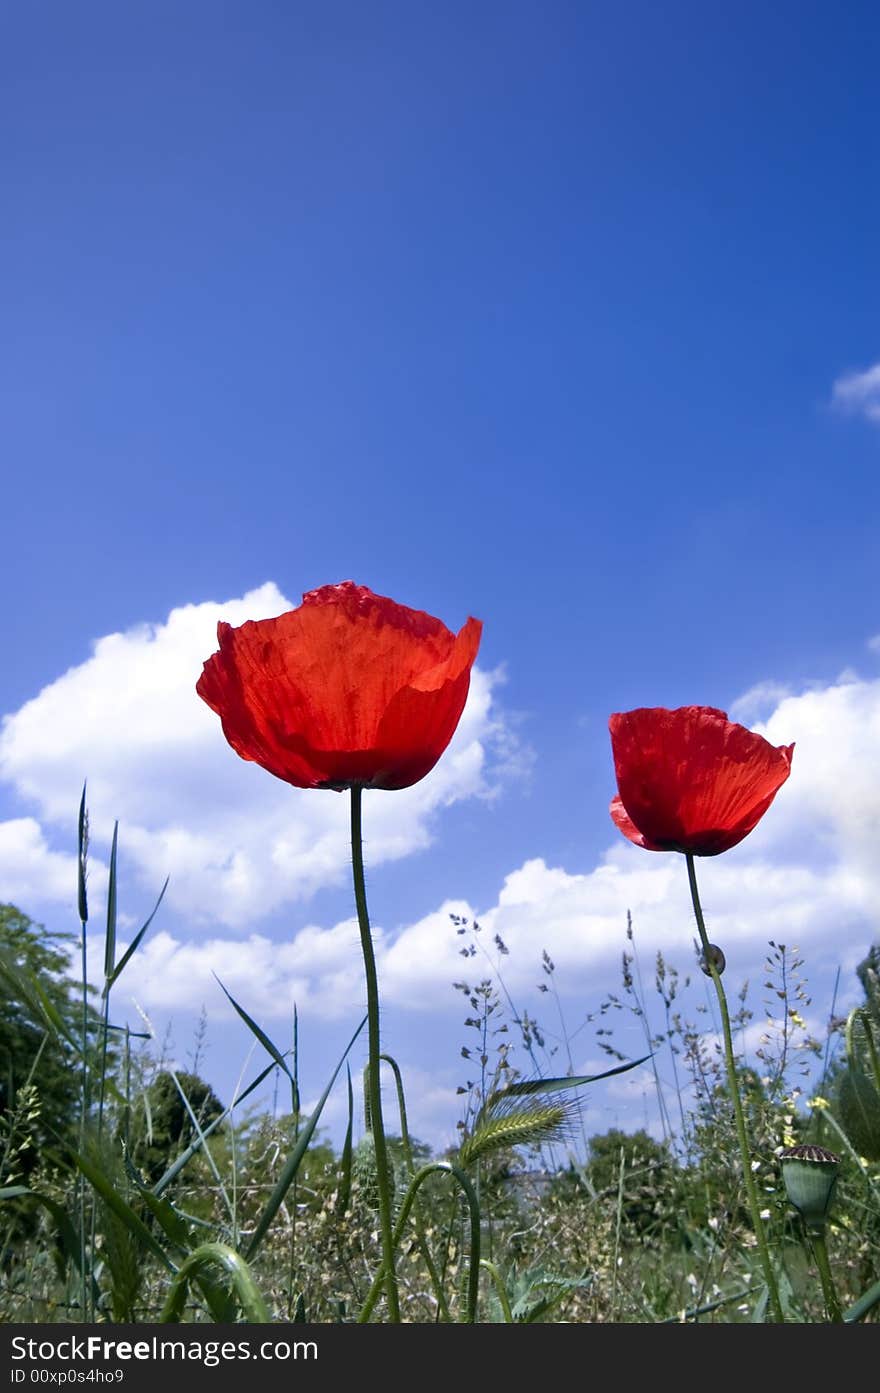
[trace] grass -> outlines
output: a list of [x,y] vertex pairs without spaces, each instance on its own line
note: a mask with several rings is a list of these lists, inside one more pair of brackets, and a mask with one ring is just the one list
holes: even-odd
[[[720,1041],[702,979],[657,955],[651,975],[644,971],[631,919],[624,925],[621,988],[569,1025],[552,962],[545,951],[539,961],[550,1027],[514,999],[503,976],[507,949],[499,939],[488,945],[479,924],[455,918],[466,964],[479,978],[451,984],[463,1000],[466,1069],[457,1149],[435,1157],[407,1131],[405,1081],[393,1058],[381,1057],[396,1084],[397,1118],[388,1122],[387,1182],[402,1319],[413,1322],[752,1322],[768,1318],[768,1290],[752,1226]],[[297,1048],[283,1051],[225,990],[230,1003],[269,1059],[226,1105],[192,1072],[174,1071],[156,1047],[113,1022],[112,990],[149,928],[163,896],[123,957],[116,959],[116,858],[113,854],[104,930],[104,983],[97,1011],[85,980],[63,986],[38,955],[27,956],[21,935],[0,956],[0,981],[10,1023],[28,1047],[9,1071],[0,1123],[0,1320],[21,1322],[384,1321],[386,1256],[378,1229],[379,1180],[368,1105],[364,1122],[346,1062],[362,1021],[341,1058],[328,1064],[326,1088],[309,1116],[301,1112]],[[809,1036],[804,962],[790,946],[768,944],[761,1042],[750,1059],[743,1043],[756,1022],[744,991],[736,999],[731,1021],[756,1188],[785,1320],[816,1323],[829,1319],[829,1278],[846,1317],[875,1322],[880,1314],[880,1094],[875,961],[863,976],[867,1001],[844,1033],[831,1005],[826,1039]],[[588,1137],[582,1099],[593,1078],[575,1077],[573,1061],[589,1033],[615,1073],[633,1066],[616,1046],[616,1029],[633,1020],[643,1035],[660,1136],[607,1130]],[[836,1200],[826,1234],[829,1271],[816,1271],[816,1251],[788,1200],[777,1160],[780,1150],[806,1140],[833,1150],[842,1158]],[[348,1087],[349,1124],[338,1153],[321,1135],[321,1112],[333,1089]],[[88,823],[84,800],[79,814],[82,970],[89,919],[86,885]],[[291,1105],[282,1116],[252,1107],[274,1074]]]

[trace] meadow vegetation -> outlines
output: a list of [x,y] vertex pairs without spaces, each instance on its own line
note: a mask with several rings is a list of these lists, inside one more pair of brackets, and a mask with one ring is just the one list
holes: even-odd
[[[458,918],[463,977],[451,986],[462,1006],[459,1146],[439,1157],[408,1133],[405,1083],[391,1058],[385,1059],[386,1125],[401,1314],[404,1321],[749,1322],[766,1318],[767,1297],[746,1198],[718,1028],[699,966],[640,961],[633,924],[622,925],[621,988],[567,1025],[554,963],[545,951],[535,962],[538,1010],[521,1009],[505,986],[505,944],[487,941],[479,924]],[[349,1123],[343,1145],[332,1147],[321,1130],[320,1104],[306,1116],[299,1097],[297,1053],[272,1041],[239,1003],[232,1003],[265,1052],[264,1066],[236,1100],[219,1098],[199,1074],[209,1027],[203,1021],[184,1070],[176,1068],[162,1044],[115,1025],[112,1009],[69,974],[78,943],[54,938],[13,905],[0,908],[0,1196],[0,1320],[21,1322],[253,1320],[327,1322],[386,1319],[369,1094],[346,1060],[330,1061],[327,1086],[348,1091]],[[789,945],[769,945],[757,1017],[743,989],[732,1018],[753,1164],[786,1320],[801,1322],[829,1319],[815,1248],[781,1181],[780,1152],[801,1142],[833,1150],[841,1165],[825,1236],[839,1307],[848,1319],[878,1319],[880,1265],[880,1102],[875,1041],[880,1038],[880,951],[872,949],[859,971],[864,1002],[846,1021],[829,1002],[824,1037],[812,1037],[804,963]],[[589,1036],[615,1071],[631,1067],[616,1044],[622,1025],[639,1026],[656,1124],[633,1132],[590,1126],[607,1084],[573,1084],[573,1060]],[[106,981],[118,976],[113,928],[107,929]]]

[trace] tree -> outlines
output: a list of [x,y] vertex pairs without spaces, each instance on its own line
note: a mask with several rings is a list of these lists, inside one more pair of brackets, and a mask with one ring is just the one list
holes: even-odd
[[[74,936],[49,932],[12,904],[0,905],[0,1123],[3,1129],[0,1174],[3,1183],[25,1179],[33,1171],[42,1148],[64,1141],[78,1116],[81,1084],[81,1056],[76,1044],[81,1040],[82,1018],[81,987],[68,975]],[[87,1007],[87,1033],[95,1041],[98,1018],[92,1007]],[[52,1027],[53,1016],[62,1029]]]
[[[132,1123],[132,1158],[151,1185],[159,1180],[172,1162],[197,1136],[193,1115],[202,1131],[224,1112],[223,1104],[208,1084],[194,1073],[182,1072],[177,1074],[178,1085],[170,1072],[163,1070],[157,1074],[141,1095],[134,1108]],[[181,1088],[186,1097],[189,1108],[181,1095]]]

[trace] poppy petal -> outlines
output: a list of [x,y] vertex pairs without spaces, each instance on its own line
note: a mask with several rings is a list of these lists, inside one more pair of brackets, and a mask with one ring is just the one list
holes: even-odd
[[609,721],[621,809],[611,815],[630,840],[637,840],[620,820],[621,811],[641,839],[638,844],[657,850],[677,850],[699,855],[714,855],[732,848],[755,828],[789,774],[794,746],[774,747],[762,737],[731,721],[717,708],[692,706],[669,710],[662,708],[643,708],[613,715]]
[[397,789],[418,781],[432,768],[448,745],[463,710],[482,626],[471,618],[456,637],[441,621],[348,581],[306,593],[300,607],[276,618],[247,622],[236,629],[218,624],[219,651],[207,660],[196,691],[220,717],[226,738],[239,755],[298,787],[343,789],[354,784]]

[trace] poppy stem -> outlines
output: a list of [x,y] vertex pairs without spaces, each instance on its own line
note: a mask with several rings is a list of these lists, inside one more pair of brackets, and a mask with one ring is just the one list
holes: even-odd
[[744,1181],[760,1258],[774,1320],[780,1323],[785,1321],[760,1209],[759,1200],[752,1170],[750,1149],[738,1083],[731,1027],[726,995],[717,966],[716,953],[709,941],[705,926],[697,885],[693,853],[687,852],[686,857],[691,895],[703,953],[704,970],[712,979],[717,996],[722,1023],[727,1073],[741,1155]]
[[367,905],[362,843],[361,786],[354,784],[351,788],[351,837],[354,890],[366,979],[368,1030],[369,1109],[375,1150],[379,1212],[387,1302],[390,1321],[397,1324],[401,1321],[398,1289],[394,1261],[394,1249],[387,1149],[382,1114],[380,1076],[380,1017],[377,973]]
[[844,1321],[828,1256],[823,1225],[812,1232],[809,1237],[820,1278],[829,1322],[838,1323]]

